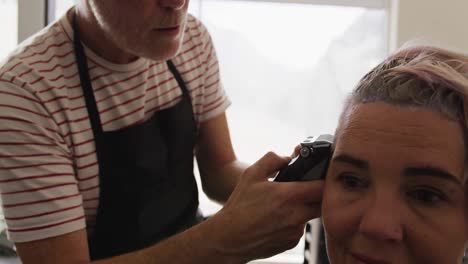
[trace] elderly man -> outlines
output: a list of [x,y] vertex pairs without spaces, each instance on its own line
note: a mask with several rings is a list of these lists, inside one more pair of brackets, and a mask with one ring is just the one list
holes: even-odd
[[[186,13],[188,4],[187,0],[79,0],[65,16],[20,45],[0,66],[0,156],[1,164],[0,187],[9,238],[13,241],[24,264],[36,263],[243,263],[252,259],[270,256],[294,246],[302,234],[305,222],[319,215],[322,183],[273,183],[267,179],[290,160],[270,152],[249,168],[237,160],[231,145],[225,112],[230,103],[221,86],[216,55],[208,32],[200,22]],[[220,212],[204,222],[198,210],[198,192],[193,173],[194,153],[198,161],[204,191],[210,198],[226,204]]]

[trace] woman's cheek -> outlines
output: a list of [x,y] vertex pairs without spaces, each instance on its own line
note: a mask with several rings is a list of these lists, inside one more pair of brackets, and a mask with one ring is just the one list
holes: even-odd
[[322,211],[322,221],[325,231],[327,252],[330,259],[330,263],[345,263],[346,257],[346,245],[349,245],[354,235],[357,231],[359,219],[353,211],[355,211],[352,205],[342,193],[337,192],[329,185],[325,188]]
[[331,183],[326,183],[322,205],[322,221],[325,229],[328,235],[335,240],[346,239],[347,236],[351,236],[355,231],[356,233],[359,223],[360,204],[363,201],[359,201],[356,194],[348,193],[339,190],[339,185]]

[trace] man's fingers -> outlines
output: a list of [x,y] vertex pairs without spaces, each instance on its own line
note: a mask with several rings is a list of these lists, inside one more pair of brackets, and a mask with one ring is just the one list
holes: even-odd
[[303,205],[296,207],[296,208],[291,216],[291,221],[295,224],[303,224],[313,219],[317,218],[321,216],[321,203],[314,203],[316,204],[311,204]]
[[250,167],[248,173],[252,174],[252,178],[263,179],[267,179],[273,175],[278,171],[283,168],[289,163],[290,159],[289,157],[282,157],[270,151],[254,164]]
[[301,149],[301,145],[297,145],[294,150],[291,156],[291,158],[294,158],[299,155]]
[[292,202],[307,203],[316,203],[321,202],[323,194],[324,182],[323,180],[314,180],[312,181],[290,182],[276,182],[273,184],[278,184],[282,186],[284,192],[286,192]]

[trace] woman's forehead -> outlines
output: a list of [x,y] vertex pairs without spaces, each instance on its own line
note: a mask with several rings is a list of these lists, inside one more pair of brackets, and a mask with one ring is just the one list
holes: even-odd
[[339,127],[337,133],[338,139],[348,136],[360,136],[365,138],[369,138],[373,136],[378,136],[382,139],[394,140],[398,139],[403,140],[411,140],[421,139],[435,141],[432,143],[441,142],[447,144],[454,142],[458,144],[463,141],[463,131],[460,124],[447,118],[443,114],[421,107],[402,107],[379,102],[374,103],[358,104],[354,107],[350,107],[348,111],[340,121]]
[[401,163],[416,164],[439,165],[453,171],[453,173],[459,174],[459,170],[464,168],[465,150],[463,132],[460,124],[445,117],[441,114],[425,108],[406,108],[383,103],[369,103],[356,105],[349,110],[341,120],[336,135],[335,155],[340,153],[351,154],[361,159],[367,159],[370,163],[374,161],[391,163],[397,160],[405,159]]

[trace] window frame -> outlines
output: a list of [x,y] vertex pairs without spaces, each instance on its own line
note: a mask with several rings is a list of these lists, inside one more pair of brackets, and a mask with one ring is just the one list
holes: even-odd
[[375,8],[377,9],[386,8],[389,0],[230,0],[233,1],[247,1],[251,2],[252,1],[261,2],[284,3],[309,4],[316,5],[338,6],[353,7]]
[[36,0],[32,1],[28,0],[18,0],[18,35],[17,39],[19,43],[23,41],[32,35],[45,27],[48,23],[47,19],[48,15],[47,13],[48,7],[47,8],[48,0]]

